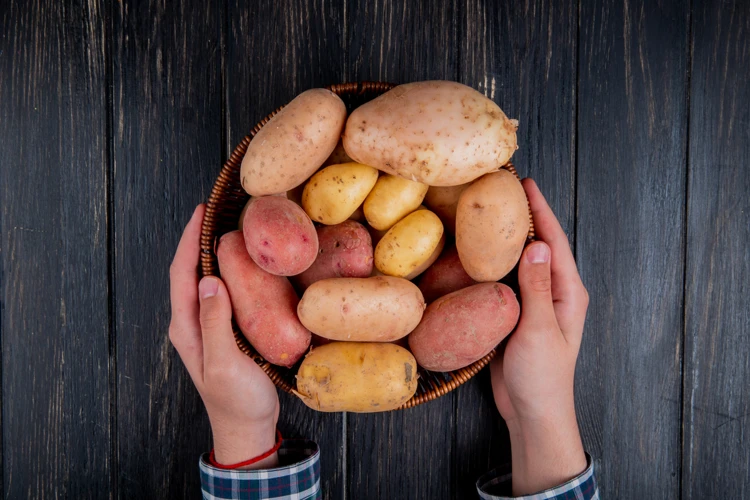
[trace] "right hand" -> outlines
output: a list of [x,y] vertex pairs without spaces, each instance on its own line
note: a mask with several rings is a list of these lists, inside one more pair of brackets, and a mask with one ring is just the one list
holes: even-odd
[[491,364],[491,376],[495,402],[508,427],[511,438],[513,470],[513,494],[517,496],[539,492],[570,480],[585,470],[586,462],[575,414],[573,385],[576,361],[582,337],[588,302],[588,294],[582,283],[565,233],[533,180],[525,179],[523,183],[531,208],[538,240],[527,247],[520,258],[518,276],[522,306],[522,312],[517,329],[508,339],[504,349]]

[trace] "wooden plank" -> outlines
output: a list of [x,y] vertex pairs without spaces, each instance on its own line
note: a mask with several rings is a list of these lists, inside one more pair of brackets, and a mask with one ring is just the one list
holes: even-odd
[[[454,392],[433,401],[408,410],[378,414],[347,414],[348,477],[347,481],[349,497],[358,499],[405,498],[455,499],[452,462],[454,451]],[[361,2],[350,0],[348,4],[348,38],[350,74],[352,81],[369,80],[390,81],[396,83],[433,79],[456,80],[458,75],[457,24],[457,7],[454,0],[442,0],[430,2],[399,2],[388,0]]]
[[680,373],[682,355],[687,103],[688,4],[681,2],[624,1],[582,2],[580,16],[578,108],[578,171],[577,258],[582,277],[590,293],[588,321],[577,372],[578,414],[586,448],[595,457],[602,498],[675,498],[679,496],[681,390]]
[[185,224],[196,204],[205,201],[221,165],[222,100],[220,36],[225,15],[219,3],[188,0],[179,2],[139,2],[124,0],[113,4],[113,36],[114,175],[113,179],[115,298],[118,409],[117,422],[118,498],[199,498],[200,486],[197,464],[199,455],[210,448],[209,423],[199,396],[167,335],[170,318],[168,268]]
[[0,300],[2,307],[3,498],[103,498],[110,490],[110,412],[108,335],[107,198],[106,172],[108,167],[105,28],[100,2],[27,2],[10,0],[0,5],[0,115],[0,226]]
[[[228,14],[227,61],[226,65],[227,139],[224,150],[227,155],[260,120],[277,107],[286,103],[305,90],[345,81],[345,51],[343,47],[343,34],[346,22],[343,2],[326,2],[320,5],[302,0],[281,2],[270,0],[248,2],[229,1]],[[279,428],[285,436],[311,438],[321,446],[321,482],[324,499],[339,499],[344,497],[344,484],[342,478],[345,461],[343,446],[343,415],[319,413],[309,409],[295,397],[279,392],[281,410]]]
[[692,67],[690,109],[689,163],[684,380],[684,425],[682,475],[683,498],[750,498],[750,433],[750,393],[747,388],[750,377],[750,322],[747,277],[750,273],[750,205],[747,200],[750,189],[750,107],[750,37],[750,4],[741,1],[721,3],[702,1],[695,2],[692,17]]
[[[512,2],[488,2],[472,0],[462,8],[460,53],[461,69],[460,80],[491,97],[510,117],[519,119],[518,141],[519,149],[511,159],[521,175],[533,177],[547,197],[572,242],[574,241],[575,185],[575,127],[577,32],[577,3],[572,1]],[[458,493],[466,498],[476,494],[475,484],[477,477],[491,468],[511,461],[507,431],[493,401],[488,369],[457,391],[455,468]]]

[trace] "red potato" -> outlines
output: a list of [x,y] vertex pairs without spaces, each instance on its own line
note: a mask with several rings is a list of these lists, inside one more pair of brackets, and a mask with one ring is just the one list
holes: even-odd
[[255,263],[269,273],[282,276],[288,276],[300,274],[312,265],[317,256],[319,247],[317,235],[313,223],[301,207],[288,199],[277,196],[267,196],[253,199],[247,208],[243,224],[243,232],[248,252]]
[[424,296],[425,300],[428,304],[441,297],[448,294],[473,285],[477,283],[466,272],[461,264],[457,250],[454,245],[448,249],[425,271],[420,280],[418,285]]
[[306,353],[311,341],[311,333],[301,323],[297,317],[296,310],[299,301],[290,283],[286,278],[268,273],[255,264],[248,254],[242,233],[237,230],[224,235],[221,239],[216,252],[223,281],[226,285],[232,304],[234,317],[240,329],[251,344],[268,362],[282,366],[291,367]]
[[520,306],[513,291],[506,285],[499,283],[481,283],[449,294],[438,299],[428,306],[419,325],[409,336],[409,343],[411,351],[421,366],[429,370],[442,372],[456,370],[469,365],[485,356],[503,340],[515,327],[520,315]]
[[356,277],[360,278],[369,277],[373,268],[373,247],[370,235],[365,227],[357,222],[349,220],[336,225],[318,227],[317,234],[319,245],[319,253],[313,264],[306,270],[293,279],[301,292],[312,284],[323,279],[345,277]]

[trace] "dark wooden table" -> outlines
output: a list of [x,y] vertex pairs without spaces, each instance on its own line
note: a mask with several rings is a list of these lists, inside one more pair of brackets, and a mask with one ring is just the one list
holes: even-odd
[[[54,1],[3,0],[0,4],[0,278],[2,357],[2,490],[4,498],[198,498],[197,456],[210,447],[209,425],[200,400],[169,340],[168,266],[183,227],[196,204],[204,201],[227,153],[261,117],[305,89],[343,81],[452,79],[483,91],[519,122],[519,150],[513,159],[521,174],[536,178],[569,235],[592,300],[577,373],[577,408],[586,449],[594,456],[604,498],[750,498],[750,200],[750,1],[503,1],[486,0],[364,1]],[[324,498],[473,499],[475,477],[509,458],[508,436],[491,400],[488,376],[485,371],[465,387],[417,409],[383,414],[316,414],[284,394],[280,427],[286,435],[306,435],[321,443]]]

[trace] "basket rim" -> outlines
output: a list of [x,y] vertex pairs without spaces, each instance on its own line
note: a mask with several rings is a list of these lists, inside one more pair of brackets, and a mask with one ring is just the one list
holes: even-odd
[[[253,138],[267,122],[285,107],[281,105],[258,122],[233,150],[217,177],[207,201],[201,229],[200,277],[212,275],[219,276],[215,247],[219,237],[217,226],[222,201],[229,196],[244,198],[243,206],[249,197],[242,189],[230,191],[234,184],[239,184],[239,170],[246,151]],[[483,357],[466,367],[448,372],[432,372],[419,367],[420,382],[416,393],[406,402],[395,410],[407,409],[436,399],[461,386],[483,369],[497,354],[497,346]],[[254,360],[269,377],[276,386],[288,393],[293,394],[294,387],[285,378],[281,370],[287,369],[273,365],[257,353],[239,329],[233,319],[233,332],[239,349]],[[381,94],[396,86],[396,84],[385,82],[363,81],[330,85],[324,87],[340,96],[353,95],[361,95],[371,92]],[[529,230],[525,245],[535,240],[535,230],[533,217],[529,206]],[[511,162],[502,167],[511,172],[516,178],[521,179]],[[232,181],[236,176],[237,182]]]

